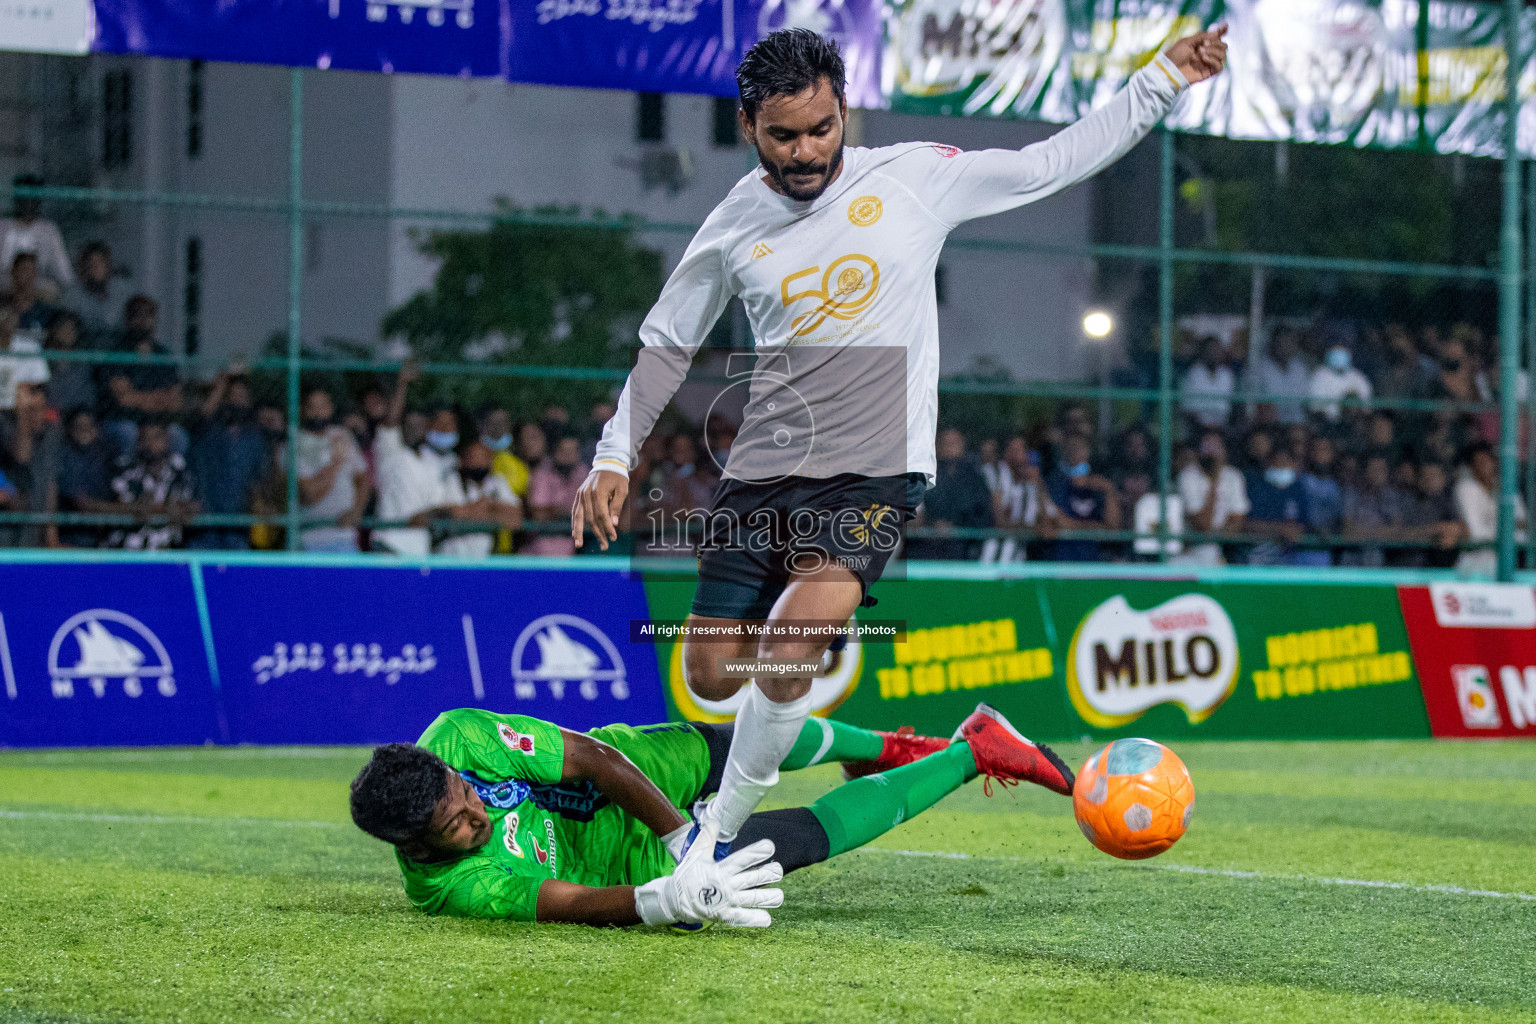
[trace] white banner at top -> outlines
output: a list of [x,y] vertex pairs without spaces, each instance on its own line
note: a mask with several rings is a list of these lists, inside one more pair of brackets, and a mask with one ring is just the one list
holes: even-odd
[[71,54],[82,54],[89,51],[92,36],[93,10],[91,0],[0,0],[0,50]]

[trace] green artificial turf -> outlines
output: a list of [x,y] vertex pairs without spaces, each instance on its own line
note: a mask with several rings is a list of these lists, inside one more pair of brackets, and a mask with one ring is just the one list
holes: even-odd
[[[406,904],[388,850],[347,823],[345,788],[365,751],[243,749],[0,753],[0,1024],[73,1021],[662,1021],[1371,1021],[1536,1021],[1536,744],[1388,743],[1183,743],[1199,799],[1190,833],[1167,855],[1138,865],[1115,862],[1085,844],[1063,799],[1035,789],[985,798],[975,783],[877,844],[786,879],[787,903],[768,932],[716,929],[697,935],[428,919]],[[834,767],[786,775],[774,803],[806,803],[837,781]],[[1089,747],[1062,747],[1069,762],[1081,763]]]

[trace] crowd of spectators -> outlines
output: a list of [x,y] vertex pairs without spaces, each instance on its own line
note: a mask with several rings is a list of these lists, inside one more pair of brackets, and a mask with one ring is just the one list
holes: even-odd
[[[966,434],[949,426],[937,433],[937,482],[924,501],[908,553],[919,558],[1088,561],[1154,558],[1163,536],[1179,562],[1492,568],[1494,539],[1497,519],[1497,414],[1485,409],[1433,409],[1419,400],[1492,403],[1494,343],[1478,327],[1333,324],[1277,327],[1257,357],[1214,336],[1194,339],[1181,367],[1166,530],[1160,532],[1159,463],[1150,405],[1140,420],[1107,432],[1085,404],[1070,402],[1031,428]],[[128,288],[106,244],[93,240],[71,264],[61,236],[32,199],[18,198],[0,236],[0,512],[29,513],[0,523],[0,546],[239,549],[284,547],[289,495],[286,415],[282,404],[259,402],[246,368],[231,364],[208,383],[190,382],[160,340],[157,302]],[[580,423],[559,403],[531,416],[493,405],[475,411],[411,403],[419,372],[409,362],[395,378],[350,395],[317,386],[303,388],[295,458],[301,549],[331,552],[570,555],[575,549],[563,526],[612,405],[597,402]],[[636,554],[687,554],[690,542],[651,525],[677,523],[709,504],[736,432],[717,415],[703,429],[656,433],[642,446],[621,528],[633,534]],[[114,518],[96,523],[53,518],[57,512]]]
[[[1252,360],[1214,336],[1199,339],[1181,372],[1166,532],[1160,530],[1159,470],[1151,416],[1102,436],[1087,406],[1067,402],[1053,419],[1028,431],[976,438],[974,453],[958,429],[939,430],[937,486],[928,494],[918,525],[930,527],[910,543],[911,556],[992,560],[1128,560],[1157,558],[1159,537],[1172,537],[1172,560],[1189,563],[1443,567],[1491,573],[1496,555],[1486,544],[1496,538],[1498,479],[1496,413],[1474,407],[1497,398],[1489,371],[1495,344],[1477,327],[1464,323],[1413,330],[1392,322],[1377,328],[1334,324],[1308,330],[1282,325],[1261,357]],[[956,528],[1008,530],[1014,537],[983,540],[944,536]],[[1099,540],[1092,534],[1134,530],[1143,536]],[[1473,408],[1435,408],[1425,400],[1462,402]],[[1516,521],[1523,530],[1526,512],[1520,501]]]
[[[152,297],[127,291],[105,243],[91,242],[71,267],[56,228],[38,216],[37,204],[21,198],[14,217],[0,221],[0,248],[7,256],[8,277],[0,291],[0,512],[29,514],[0,522],[0,546],[235,549],[283,547],[288,498],[287,418],[281,404],[259,402],[246,368],[231,364],[206,385],[184,379],[181,368],[158,339],[158,305]],[[420,374],[409,362],[392,383],[351,397],[319,386],[303,388],[295,454],[301,549],[313,551],[375,551],[414,555],[437,552],[471,557],[499,553],[571,554],[573,545],[562,529],[600,427],[613,409],[599,402],[580,424],[558,403],[516,425],[508,410],[490,405],[471,417],[454,407],[415,407],[408,393]],[[89,361],[67,359],[72,353],[89,353]],[[273,517],[252,525],[250,515]]]

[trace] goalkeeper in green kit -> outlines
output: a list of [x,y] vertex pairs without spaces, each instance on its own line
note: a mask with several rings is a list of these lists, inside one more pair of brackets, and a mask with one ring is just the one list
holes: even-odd
[[982,704],[948,740],[902,732],[877,732],[812,717],[781,767],[791,771],[830,761],[842,762],[849,781],[807,807],[754,813],[726,858],[714,861],[714,834],[684,850],[693,823],[687,810],[716,791],[730,749],[732,724],[680,723],[638,727],[614,724],[578,734],[529,717],[463,708],[439,715],[415,744],[381,745],[351,785],[351,812],[357,826],[393,845],[411,903],[429,913],[466,917],[611,925],[645,924],[767,926],[783,895],[774,885],[785,873],[861,846],[930,806],[980,773],[1009,785],[1026,780],[1069,795],[1074,776],[1049,749],[1023,738],[998,712]]

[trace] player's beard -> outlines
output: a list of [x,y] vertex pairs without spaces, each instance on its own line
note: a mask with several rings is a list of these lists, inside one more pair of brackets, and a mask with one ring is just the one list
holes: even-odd
[[[842,164],[844,145],[840,137],[836,151],[825,164],[787,164],[777,167],[758,150],[760,164],[773,181],[780,192],[792,199],[803,202],[811,202],[822,195],[835,177]],[[788,174],[820,174],[820,182],[808,189],[792,187],[785,178]]]

